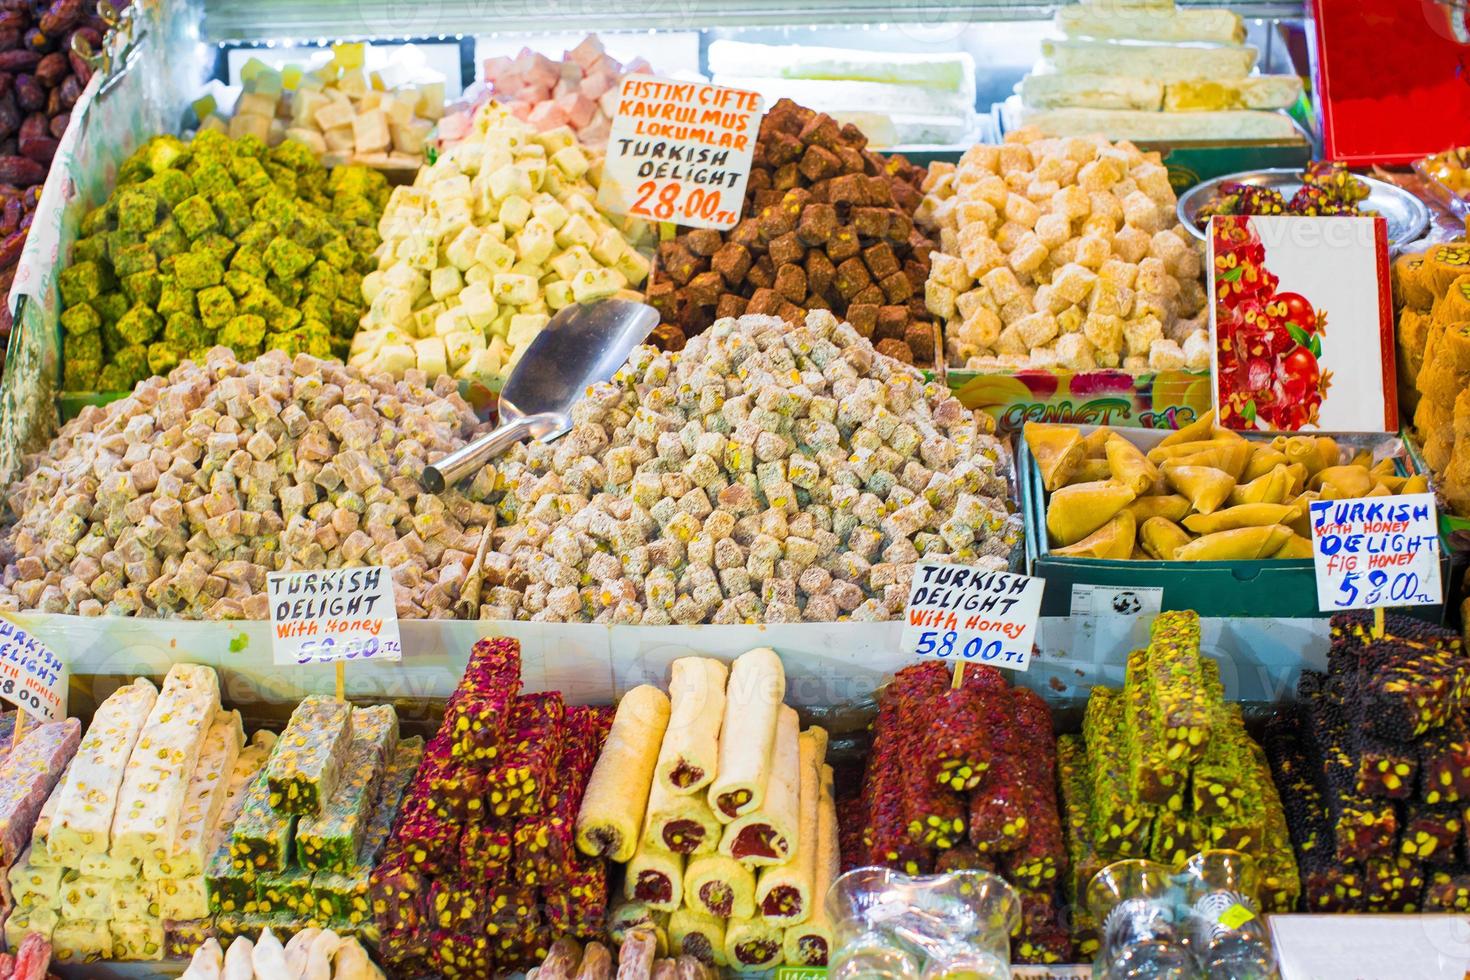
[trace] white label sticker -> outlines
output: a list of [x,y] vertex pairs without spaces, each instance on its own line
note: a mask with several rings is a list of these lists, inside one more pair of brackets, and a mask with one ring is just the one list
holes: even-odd
[[1381,607],[1440,604],[1443,600],[1440,575],[1437,515],[1433,493],[1310,502],[1310,514],[1319,609],[1326,612]]
[[617,108],[612,118],[598,201],[603,210],[658,222],[721,230],[734,227],[740,219],[763,108],[762,96],[755,92],[644,74],[629,74],[620,83]]
[[391,573],[385,566],[330,570],[269,573],[267,581],[275,665],[296,665],[347,660],[401,661],[402,652]]
[[1115,587],[1086,584],[1074,584],[1072,588],[1070,614],[1074,616],[1144,616],[1156,614],[1162,610],[1163,587]]
[[916,566],[905,616],[901,644],[904,651],[920,657],[990,665],[1018,671],[1027,671],[1033,649],[1044,583],[1041,579],[1017,574],[935,562],[922,562]]
[[64,719],[67,713],[67,671],[64,663],[55,653],[21,627],[7,619],[0,619],[0,698],[25,711],[34,718],[49,722]]
[[1014,980],[1090,980],[1093,976],[1092,966],[1085,964],[1073,964],[1071,965],[1012,965],[1011,976]]

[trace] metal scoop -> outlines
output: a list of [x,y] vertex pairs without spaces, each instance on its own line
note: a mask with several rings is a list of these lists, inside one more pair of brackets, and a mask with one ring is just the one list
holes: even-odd
[[575,304],[558,311],[532,341],[505,383],[499,397],[500,424],[496,429],[424,468],[420,481],[425,490],[436,494],[464,479],[495,456],[527,437],[551,442],[571,429],[571,410],[590,384],[609,380],[661,320],[654,308],[638,302],[611,299],[588,305]]

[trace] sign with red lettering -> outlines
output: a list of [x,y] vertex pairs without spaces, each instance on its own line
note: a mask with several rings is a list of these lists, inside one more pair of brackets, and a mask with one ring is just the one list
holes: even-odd
[[657,222],[721,230],[733,227],[740,219],[756,138],[764,110],[761,96],[755,92],[644,74],[630,74],[623,77],[612,122],[597,203],[605,210]]
[[1017,671],[1027,671],[1033,649],[1044,584],[1043,579],[1002,571],[928,561],[915,566],[901,641],[902,649],[919,657],[989,665]]
[[274,661],[276,665],[298,665],[348,660],[399,661],[403,657],[390,569],[381,566],[294,572],[272,572],[267,578]]
[[1437,605],[1443,601],[1440,571],[1436,504],[1432,493],[1311,501],[1310,514],[1319,609],[1326,611],[1412,605]]

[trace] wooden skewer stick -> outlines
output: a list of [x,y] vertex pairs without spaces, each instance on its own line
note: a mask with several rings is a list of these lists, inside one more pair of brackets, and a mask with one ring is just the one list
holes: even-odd
[[1374,610],[1374,623],[1372,629],[1372,636],[1376,639],[1380,639],[1384,636],[1385,626],[1385,616],[1383,607],[1376,607]]
[[963,661],[957,661],[953,667],[952,678],[952,690],[956,690],[961,687],[965,665]]

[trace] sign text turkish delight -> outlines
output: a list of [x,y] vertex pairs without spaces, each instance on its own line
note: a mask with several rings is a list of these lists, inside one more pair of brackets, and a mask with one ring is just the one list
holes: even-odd
[[700,228],[729,229],[739,221],[763,108],[759,93],[643,74],[630,74],[623,78],[611,127],[598,202],[607,211],[655,221]]
[[344,660],[401,660],[402,652],[390,569],[381,566],[343,569],[270,573],[267,579],[274,660],[277,665],[293,665]]
[[1431,493],[1384,497],[1311,501],[1310,510],[1319,609],[1325,611],[1411,605],[1435,605],[1442,601],[1435,499]]
[[902,649],[919,657],[989,665],[1020,671],[1027,671],[1033,648],[1043,589],[1042,579],[1006,572],[934,562],[922,562],[915,567],[901,641]]
[[36,718],[47,722],[63,719],[67,716],[67,677],[64,663],[55,653],[26,631],[9,620],[0,620],[0,699],[16,706]]

